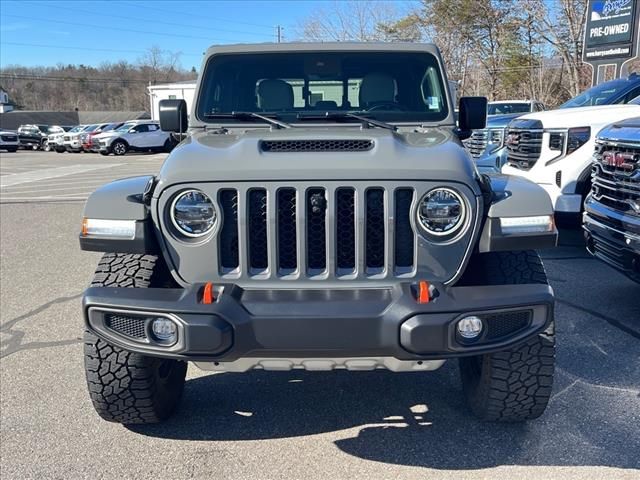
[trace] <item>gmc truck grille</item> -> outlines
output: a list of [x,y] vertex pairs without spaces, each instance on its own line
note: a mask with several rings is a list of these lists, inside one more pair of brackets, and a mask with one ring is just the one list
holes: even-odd
[[604,141],[598,141],[596,145],[592,175],[592,195],[595,200],[619,211],[640,216],[640,146],[622,146]]
[[480,130],[474,130],[471,136],[463,142],[466,148],[472,157],[476,159],[482,155],[486,149],[488,141],[488,129],[482,129]]
[[4,135],[0,136],[1,139],[6,142],[14,142],[18,141],[18,137],[14,135]]
[[410,218],[411,207],[415,194],[414,187],[387,188],[375,186],[363,189],[348,186],[328,187],[309,185],[303,188],[284,187],[274,188],[251,188],[244,191],[228,188],[218,191],[218,200],[223,219],[218,239],[220,274],[234,276],[243,274],[255,279],[267,278],[271,272],[281,277],[297,273],[308,278],[371,276],[383,274],[389,269],[391,275],[413,272],[415,265],[415,237]]
[[507,150],[508,163],[513,166],[524,170],[528,170],[533,167],[539,158],[541,153],[543,134],[543,130],[508,129],[505,139],[505,143]]

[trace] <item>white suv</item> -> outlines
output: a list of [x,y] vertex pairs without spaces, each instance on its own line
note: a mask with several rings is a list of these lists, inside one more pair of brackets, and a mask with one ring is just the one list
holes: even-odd
[[100,154],[107,155],[111,153],[115,155],[123,155],[130,151],[171,151],[177,143],[170,134],[161,130],[159,123],[152,121],[137,121],[133,122],[127,122],[117,129],[100,134],[95,137],[99,142]]
[[626,119],[640,116],[640,97],[625,105],[614,105],[574,108],[532,113],[513,120],[507,128],[505,143],[507,151],[507,162],[502,168],[502,173],[524,177],[542,186],[549,194],[557,214],[568,214],[569,219],[577,218],[577,214],[581,212],[584,199],[590,188],[591,182],[592,157],[596,134],[606,125]]

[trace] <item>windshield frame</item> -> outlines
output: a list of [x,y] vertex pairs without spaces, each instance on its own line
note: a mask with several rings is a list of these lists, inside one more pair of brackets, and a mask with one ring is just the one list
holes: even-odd
[[[440,54],[433,46],[415,44],[400,48],[391,44],[370,45],[364,44],[347,44],[334,48],[307,44],[289,46],[289,48],[264,49],[264,53],[277,55],[298,54],[320,55],[329,54],[363,54],[367,55],[379,53],[386,54],[398,53],[430,55],[442,99],[441,108],[442,114],[437,118],[428,118],[429,112],[412,110],[399,113],[389,110],[374,112],[363,112],[361,106],[343,109],[339,112],[361,114],[369,113],[372,119],[399,126],[433,125],[440,126],[455,126],[454,108],[449,84]],[[232,46],[205,56],[195,94],[194,102],[190,117],[190,127],[204,127],[219,126],[231,128],[269,128],[269,124],[248,118],[242,119],[207,119],[207,108],[203,104],[209,100],[206,96],[209,87],[206,83],[210,76],[210,71],[221,57],[262,54],[263,48],[241,50]],[[358,122],[346,122],[338,120],[329,115],[326,120],[322,119],[315,121],[300,121],[297,114],[306,112],[325,113],[323,109],[313,110],[306,107],[298,107],[290,110],[273,112],[263,112],[258,110],[254,113],[265,115],[275,114],[280,119],[295,126],[352,126]],[[406,114],[413,117],[408,119],[386,118],[386,114]],[[420,114],[424,114],[424,118],[415,118]],[[234,112],[219,112],[223,114]],[[425,60],[425,66],[429,64]],[[335,110],[329,109],[329,113]]]

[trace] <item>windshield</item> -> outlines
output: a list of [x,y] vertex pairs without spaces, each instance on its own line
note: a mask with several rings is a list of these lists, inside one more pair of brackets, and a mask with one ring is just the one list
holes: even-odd
[[629,81],[625,79],[618,79],[597,85],[559,106],[558,108],[570,108],[587,106],[606,105],[610,104],[619,94],[627,89],[630,85]]
[[135,126],[135,124],[131,123],[125,123],[120,127],[114,130],[117,132],[126,132]]
[[530,112],[531,108],[529,103],[516,102],[514,103],[501,102],[497,103],[489,103],[488,108],[488,115],[506,114],[519,113],[526,113]]
[[[208,62],[201,85],[196,116],[203,121],[221,122],[215,115],[236,112],[250,112],[275,115],[286,122],[296,122],[300,113],[336,111],[358,113],[384,121],[409,122],[436,122],[444,120],[448,115],[447,97],[439,66],[435,57],[427,53],[379,52],[322,52],[292,53],[288,52],[213,56]],[[246,116],[223,120],[228,123],[254,120]]]
[[85,127],[83,126],[75,126],[77,127],[73,127],[70,131],[69,129],[69,133],[73,133],[82,131]]
[[85,132],[92,132],[96,130],[99,126],[100,125],[90,125],[83,130]]

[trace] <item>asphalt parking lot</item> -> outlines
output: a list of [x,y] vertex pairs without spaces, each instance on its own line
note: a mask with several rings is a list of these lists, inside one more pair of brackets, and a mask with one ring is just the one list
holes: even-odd
[[381,371],[369,372],[206,374],[190,367],[182,405],[176,415],[166,424],[132,428],[104,422],[93,411],[86,390],[82,360],[80,298],[100,255],[79,250],[77,238],[84,198],[99,185],[118,177],[157,172],[165,155],[134,155],[122,157],[20,151],[14,154],[0,153],[1,348],[0,353],[0,471],[3,479],[44,478],[134,478],[353,479],[427,478],[638,479],[640,475],[640,286],[588,256],[580,244],[580,232],[563,232],[564,247],[542,252],[558,300],[556,309],[558,354],[554,394],[546,414],[538,420],[520,426],[479,423],[464,409],[456,362],[449,362],[437,372],[395,374]]

